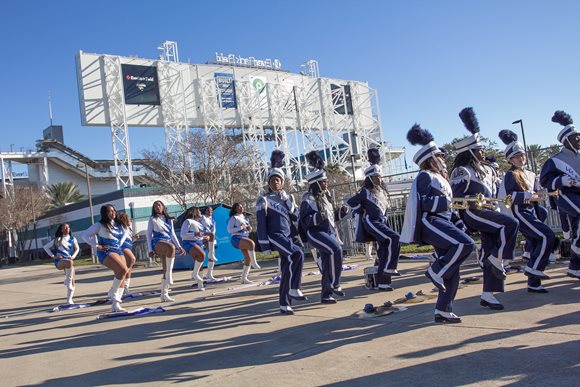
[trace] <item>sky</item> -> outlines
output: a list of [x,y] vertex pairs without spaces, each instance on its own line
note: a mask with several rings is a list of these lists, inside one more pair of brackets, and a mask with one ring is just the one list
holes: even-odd
[[[81,126],[75,63],[75,56],[78,51],[156,59],[159,54],[157,47],[165,40],[177,41],[181,62],[202,63],[215,60],[215,52],[232,53],[247,57],[280,59],[284,69],[298,73],[300,64],[311,58],[318,61],[321,76],[364,81],[378,91],[383,137],[393,146],[406,146],[409,161],[416,149],[407,143],[406,132],[416,122],[431,131],[440,145],[467,134],[457,114],[463,107],[472,106],[477,114],[483,136],[496,140],[498,131],[507,127],[520,134],[520,126],[510,124],[519,119],[523,120],[527,144],[554,145],[560,126],[549,121],[555,110],[564,110],[580,120],[580,55],[579,0],[497,0],[374,0],[218,1],[60,1],[21,0],[4,3],[0,21],[0,37],[2,44],[0,107],[2,112],[0,151],[31,149],[49,123],[48,94],[52,100],[53,124],[63,125],[65,144],[95,159],[112,159],[110,128]],[[129,128],[132,157],[139,157],[144,149],[160,149],[163,145],[163,128]]]

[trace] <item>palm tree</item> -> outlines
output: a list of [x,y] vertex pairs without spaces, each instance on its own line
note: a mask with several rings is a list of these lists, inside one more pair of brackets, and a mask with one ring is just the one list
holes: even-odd
[[56,183],[51,185],[47,188],[47,193],[51,202],[51,207],[59,207],[68,204],[80,201],[84,198],[80,192],[77,185],[71,182],[64,182],[60,183]]

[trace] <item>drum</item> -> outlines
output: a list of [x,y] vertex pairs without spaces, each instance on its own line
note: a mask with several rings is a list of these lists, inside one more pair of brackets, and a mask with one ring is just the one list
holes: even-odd
[[378,287],[378,267],[376,266],[371,266],[364,269],[365,283],[365,288],[368,289],[377,289]]

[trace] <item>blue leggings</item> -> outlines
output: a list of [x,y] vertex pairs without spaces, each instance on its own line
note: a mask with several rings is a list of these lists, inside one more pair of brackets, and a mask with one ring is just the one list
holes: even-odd
[[378,270],[378,284],[381,285],[390,283],[390,275],[384,272],[385,269],[393,270],[397,269],[400,251],[400,235],[387,226],[386,219],[382,220],[372,219],[365,214],[363,225],[366,232],[370,234],[377,242],[377,256],[379,261]]
[[459,273],[460,265],[468,258],[475,247],[475,243],[470,237],[460,230],[449,221],[437,216],[423,216],[421,223],[421,238],[423,242],[431,245],[435,248],[438,258],[431,266],[434,272],[442,277],[446,288],[445,292],[439,291],[438,299],[436,305],[436,309],[447,312],[452,312],[453,302],[457,293],[460,278]]
[[[485,258],[491,255],[497,258],[513,260],[518,228],[518,221],[512,217],[489,209],[468,209],[462,211],[462,219],[467,227],[481,232],[481,244]],[[484,272],[483,289],[484,292],[504,292],[504,281],[497,278],[493,275],[491,269],[488,265],[484,265],[483,274]]]
[[340,286],[340,280],[342,269],[343,256],[341,247],[336,239],[336,235],[332,235],[325,232],[307,230],[307,234],[310,244],[318,250],[320,254],[319,259],[319,266],[322,275],[321,282],[322,289],[321,294],[322,298],[329,297],[333,292],[332,290]]
[[301,285],[301,278],[304,259],[304,255],[302,249],[289,238],[280,234],[274,234],[269,237],[270,245],[280,254],[281,262],[281,277],[279,289],[279,302],[281,306],[291,306],[291,300],[288,295],[289,289],[300,289]]

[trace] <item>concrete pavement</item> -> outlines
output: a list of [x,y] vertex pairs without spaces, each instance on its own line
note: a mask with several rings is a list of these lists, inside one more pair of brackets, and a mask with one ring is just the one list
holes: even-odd
[[[177,302],[163,305],[168,312],[146,316],[96,320],[97,315],[109,312],[109,305],[50,313],[49,309],[65,301],[64,275],[51,265],[0,268],[0,291],[3,297],[0,312],[0,371],[3,386],[30,385],[90,385],[163,384],[259,386],[286,385],[471,385],[577,385],[580,377],[580,281],[565,276],[566,263],[555,263],[546,270],[551,280],[544,282],[549,294],[526,293],[526,277],[522,274],[508,275],[505,293],[497,296],[507,306],[504,311],[493,311],[478,306],[482,284],[471,284],[459,289],[455,310],[463,319],[462,324],[442,325],[433,323],[434,300],[402,305],[408,309],[388,316],[363,320],[350,316],[368,303],[378,305],[419,290],[431,294],[432,286],[423,275],[428,265],[426,261],[401,261],[399,271],[404,275],[393,280],[395,292],[379,292],[363,289],[363,269],[371,263],[359,257],[344,263],[357,266],[356,270],[343,271],[343,287],[347,292],[346,298],[335,305],[320,305],[319,287],[320,275],[305,275],[315,270],[312,261],[307,261],[303,275],[304,291],[310,300],[295,303],[295,316],[285,316],[278,313],[277,284],[227,291],[228,287],[239,286],[238,282],[209,285],[204,292],[191,290],[190,271],[176,272],[172,295]],[[111,284],[112,273],[102,267],[82,267],[77,270],[76,303],[102,298]],[[159,289],[160,268],[137,268],[132,283],[133,292]],[[126,301],[122,306],[129,308],[160,306],[158,295]],[[462,268],[462,277],[482,275],[474,260],[469,260]],[[253,279],[263,282],[273,275],[273,266],[251,272]],[[217,267],[217,275],[236,275],[242,270],[239,264]]]

